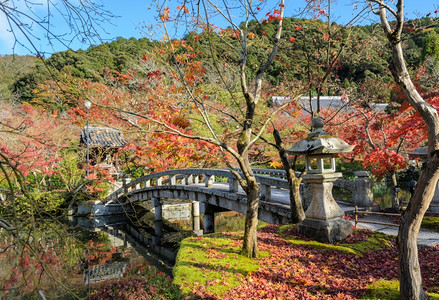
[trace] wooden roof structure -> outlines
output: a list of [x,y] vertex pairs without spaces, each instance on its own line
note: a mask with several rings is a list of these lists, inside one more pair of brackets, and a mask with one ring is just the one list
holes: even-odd
[[124,139],[123,132],[112,128],[106,127],[87,126],[82,129],[81,134],[81,139],[80,143],[87,145],[92,148],[120,148],[125,146],[129,143]]

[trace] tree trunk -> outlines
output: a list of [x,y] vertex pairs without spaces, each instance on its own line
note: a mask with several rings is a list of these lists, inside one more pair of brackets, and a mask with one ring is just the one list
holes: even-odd
[[[379,15],[384,32],[389,42],[389,46],[392,51],[392,55],[393,59],[391,65],[389,66],[396,83],[400,86],[407,99],[414,108],[422,117],[426,125],[428,133],[428,157],[423,167],[415,190],[405,212],[403,213],[397,239],[398,243],[400,274],[400,299],[426,299],[422,284],[422,279],[419,265],[418,256],[417,240],[420,227],[423,217],[431,202],[439,176],[439,159],[438,155],[439,147],[439,118],[436,108],[425,102],[416,89],[412,81],[406,66],[401,43],[401,35],[403,30],[404,20],[404,0],[398,0],[396,4],[396,11],[392,9],[384,3],[384,0],[368,0],[378,4],[378,11],[373,11]],[[388,21],[386,13],[390,9],[396,20],[392,24]]]
[[286,152],[283,146],[282,140],[280,135],[277,129],[274,129],[273,134],[276,144],[284,169],[285,169],[288,182],[289,189],[289,193],[291,212],[291,223],[298,223],[305,219],[305,213],[303,209],[302,202],[300,196],[300,185],[302,178],[296,177],[295,171],[291,164],[289,160]]
[[303,178],[297,178],[294,174],[294,170],[290,169],[290,173],[291,171],[294,175],[293,176],[293,177],[288,176],[290,202],[291,208],[291,215],[292,223],[298,223],[302,221],[306,218],[302,203],[302,201],[300,195],[300,186],[302,179]]
[[413,196],[410,201],[406,210],[402,216],[397,239],[399,254],[400,280],[400,295],[401,299],[427,299],[422,286],[422,280],[419,262],[417,244],[417,239],[423,217],[430,204],[432,198],[434,194],[439,176],[439,157],[437,153],[432,158],[427,160],[424,164],[421,171],[420,177]]
[[259,204],[259,198],[260,190],[255,177],[251,178],[247,178],[247,209],[245,223],[245,230],[243,242],[242,254],[250,258],[257,257],[258,252],[257,241],[258,210]]
[[391,46],[393,53],[393,63],[390,68],[393,76],[406,95],[407,99],[415,109],[423,118],[426,124],[428,133],[428,157],[424,165],[413,196],[410,201],[407,208],[402,217],[400,227],[398,234],[398,243],[400,274],[400,295],[401,299],[426,299],[422,284],[422,279],[419,265],[417,241],[420,226],[425,213],[429,206],[433,197],[439,175],[439,159],[436,154],[439,148],[439,121],[437,110],[432,106],[426,103],[417,91],[411,80],[405,65],[401,43],[398,36],[394,35],[397,39],[391,40]]

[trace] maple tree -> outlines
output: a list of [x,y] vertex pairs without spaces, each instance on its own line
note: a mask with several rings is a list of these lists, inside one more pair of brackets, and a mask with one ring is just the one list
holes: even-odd
[[2,129],[3,133],[1,137],[2,148],[2,152],[9,157],[21,172],[26,176],[33,170],[44,175],[50,175],[53,171],[53,165],[57,162],[57,157],[54,148],[57,145],[49,142],[61,142],[56,140],[57,136],[51,136],[44,134],[54,126],[58,126],[57,121],[47,114],[40,115],[40,111],[29,105],[24,105],[14,106],[3,104],[2,107],[3,114],[2,123]]
[[[67,163],[71,158],[69,153],[73,151],[72,146],[77,138],[77,128],[71,125],[69,118],[60,116],[57,111],[51,112],[28,104],[12,105],[1,103],[3,115],[1,122],[0,148],[1,147],[3,168],[0,184],[3,188],[22,196],[22,189],[32,192],[39,199],[37,207],[44,207],[46,201],[46,208],[56,209],[64,202],[61,198],[51,197],[50,192],[57,193],[66,190],[71,191],[77,186],[81,174],[76,173],[77,167]],[[49,205],[52,200],[60,202]]]
[[[250,29],[249,17],[257,15],[258,7],[263,4],[253,5],[249,3],[237,8],[242,10],[247,19],[238,26],[229,16],[228,11],[233,7],[221,7],[209,2],[212,8],[218,12],[231,27],[225,30],[220,30],[217,36],[219,42],[228,46],[237,55],[232,59],[237,61],[238,78],[236,78],[240,92],[234,91],[229,83],[235,84],[227,80],[221,71],[217,74],[224,85],[224,89],[229,92],[232,101],[223,112],[224,117],[237,125],[235,132],[234,145],[229,142],[230,134],[220,137],[214,130],[210,129],[210,137],[201,138],[218,146],[233,156],[241,171],[239,174],[230,163],[229,168],[236,178],[247,195],[247,209],[242,250],[242,254],[251,257],[257,257],[257,240],[256,231],[260,191],[249,160],[250,149],[254,146],[258,139],[262,135],[273,116],[280,108],[268,115],[261,106],[263,75],[274,61],[281,42],[283,25],[284,1],[280,1],[277,7],[267,13],[268,19],[262,23],[275,22],[274,30],[269,32],[271,39],[270,43],[266,46],[266,53],[260,55],[255,73],[250,73],[247,67],[249,63],[248,50],[252,45],[249,41],[255,38],[255,34],[250,34]],[[198,110],[202,116],[206,125],[211,128],[211,124],[207,112],[203,106],[198,106]],[[218,72],[218,62],[215,56],[211,55],[211,64]],[[267,36],[267,32],[263,30],[263,24],[255,23],[256,28],[263,35]],[[208,24],[202,24],[204,31],[212,32],[212,28]],[[231,28],[231,35],[227,35]],[[206,11],[205,17],[209,19]],[[209,37],[209,43],[213,40]],[[238,110],[238,114],[232,110]],[[198,99],[194,98],[196,104]]]
[[[75,82],[79,87],[80,98],[76,98],[74,106],[68,111],[74,122],[83,125],[85,110],[82,106],[83,98],[87,99],[93,103],[90,112],[90,123],[117,128],[124,132],[128,145],[120,150],[125,169],[140,168],[145,172],[157,172],[170,169],[197,167],[211,167],[219,164],[218,149],[210,147],[206,142],[198,142],[184,137],[173,135],[168,135],[161,133],[157,124],[140,116],[143,114],[155,119],[161,120],[187,134],[197,131],[197,127],[192,125],[188,114],[179,104],[175,93],[169,93],[175,88],[161,81],[166,78],[159,69],[147,72],[145,76],[136,75],[134,71],[129,73],[123,73],[107,70],[105,84],[82,79]],[[136,111],[136,115],[129,114],[132,111]]]
[[[296,70],[297,74],[301,72],[303,78],[299,81],[301,86],[295,93],[295,97],[290,96],[286,99],[297,99],[300,94],[308,94],[308,105],[300,104],[300,109],[308,113],[311,118],[301,118],[305,124],[310,123],[310,119],[314,116],[320,116],[322,107],[320,103],[321,96],[326,93],[345,93],[341,87],[335,84],[340,66],[340,60],[348,44],[352,44],[350,37],[351,30],[345,27],[340,27],[331,22],[331,1],[329,0],[324,5],[322,1],[309,1],[308,6],[309,13],[313,14],[314,23],[307,20],[296,20],[295,31],[286,33],[294,36],[290,38],[291,45],[284,47],[282,50],[291,56],[304,57],[305,63],[305,68]],[[283,139],[277,127],[285,127],[285,121],[283,125],[274,125],[272,130],[274,141],[268,143],[278,150],[279,157],[286,172],[290,193],[291,218],[294,223],[302,221],[305,217],[300,194],[301,174],[297,176],[295,168],[297,157],[293,157],[295,162],[291,163],[286,152]],[[280,114],[287,114],[293,117],[294,111],[300,110],[295,100]],[[282,92],[286,95],[291,95],[292,90],[286,93],[281,89],[276,92]],[[303,129],[296,136],[303,135]],[[268,23],[273,17],[269,15]],[[320,19],[326,22],[315,21]],[[312,46],[308,43],[313,40]],[[306,33],[303,28],[307,28]]]
[[72,125],[70,116],[66,113],[62,114],[26,104],[18,104],[12,105],[1,103],[3,115],[0,131],[1,166],[0,185],[10,196],[2,204],[3,217],[7,219],[13,216],[22,215],[14,221],[16,227],[23,221],[22,217],[37,215],[60,215],[66,207],[70,209],[74,203],[90,196],[85,188],[86,184],[90,190],[100,189],[103,182],[111,179],[101,170],[96,170],[102,175],[97,178],[84,178],[84,171],[85,158],[80,155],[85,153],[78,149],[78,144],[80,127]]
[[[378,181],[381,181],[384,177],[388,177],[393,193],[393,198],[392,208],[396,209],[400,208],[397,199],[398,191],[397,172],[406,169],[408,164],[408,153],[416,149],[426,138],[426,131],[421,128],[415,130],[414,126],[416,115],[411,111],[407,111],[402,107],[391,112],[386,111],[374,108],[373,104],[369,107],[359,104],[352,104],[347,108],[339,113],[333,109],[326,109],[322,111],[322,116],[328,120],[328,124],[327,130],[333,135],[341,138],[350,144],[355,145],[352,153],[341,155],[346,159],[362,162],[363,168],[368,168]],[[395,107],[400,104],[392,103]]]
[[[201,11],[205,11],[208,20],[210,15],[205,10],[204,5],[222,15],[233,29],[221,29],[207,22],[202,24],[196,16],[196,11],[192,12],[188,9],[176,9],[186,15],[194,14],[193,19],[199,28],[203,30],[203,36],[196,39],[209,43],[212,50],[216,45],[222,47],[226,46],[234,51],[238,75],[233,82],[226,78],[220,70],[220,63],[214,55],[210,55],[210,60],[205,66],[197,57],[197,52],[183,40],[171,40],[168,33],[169,20],[174,19],[170,9],[159,4],[160,26],[164,31],[164,40],[156,51],[155,60],[161,62],[163,67],[146,73],[146,78],[155,79],[159,77],[173,83],[159,98],[170,97],[179,97],[173,108],[166,106],[161,108],[177,110],[180,118],[170,118],[156,109],[152,110],[144,105],[150,101],[149,97],[133,97],[131,101],[112,106],[123,112],[151,122],[160,127],[157,132],[203,142],[214,146],[222,155],[247,195],[247,210],[244,241],[242,252],[245,256],[253,257],[257,256],[257,239],[256,235],[259,198],[260,191],[249,160],[250,149],[264,131],[272,117],[265,115],[261,105],[261,93],[263,75],[274,59],[280,42],[284,4],[283,0],[272,14],[277,16],[277,28],[274,33],[272,44],[268,48],[268,55],[264,55],[258,70],[248,78],[247,64],[249,41],[254,35],[249,36],[249,19],[257,10],[255,4],[233,8],[242,11],[248,20],[238,27],[226,12],[233,7],[220,7],[210,2],[199,3]],[[191,123],[199,123],[203,128],[203,135],[185,129],[181,122],[181,116],[184,111],[193,119]],[[211,89],[204,83],[207,79],[223,84],[222,91]],[[206,77],[207,68],[216,70],[216,79]],[[233,157],[241,172],[236,171],[229,161],[229,157]],[[147,54],[142,60],[148,62],[149,58]],[[179,120],[178,125],[174,124],[172,120]],[[157,81],[157,88],[162,83]],[[130,108],[124,111],[124,106]]]

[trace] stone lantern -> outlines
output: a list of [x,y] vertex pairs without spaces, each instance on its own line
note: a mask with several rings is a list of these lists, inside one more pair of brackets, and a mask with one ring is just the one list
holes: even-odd
[[311,185],[313,196],[310,205],[305,213],[306,217],[304,221],[300,222],[298,228],[300,233],[321,242],[337,242],[342,240],[349,236],[352,232],[352,224],[343,218],[344,212],[335,201],[332,194],[333,182],[343,175],[336,171],[334,154],[350,152],[354,146],[350,145],[338,138],[330,137],[328,133],[323,130],[323,118],[313,118],[312,123],[313,131],[308,134],[307,138],[296,143],[287,151],[294,155],[305,155],[306,163],[306,174],[303,178]]
[[[436,187],[433,197],[428,210],[429,212],[438,213],[439,213],[439,182],[438,180]],[[415,158],[419,158],[424,161],[427,159],[428,150],[428,146],[421,146],[414,150],[413,152],[409,153],[409,157],[413,159]]]

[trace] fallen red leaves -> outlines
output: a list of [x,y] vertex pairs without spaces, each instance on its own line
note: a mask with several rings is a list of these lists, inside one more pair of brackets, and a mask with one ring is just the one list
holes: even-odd
[[[334,250],[320,249],[307,245],[293,245],[276,234],[278,227],[274,225],[270,225],[260,231],[258,237],[260,251],[268,251],[271,255],[259,259],[260,269],[243,278],[242,284],[235,288],[230,290],[226,299],[263,299],[267,298],[286,299],[356,299],[366,293],[366,286],[380,279],[391,280],[399,277],[398,269],[397,249],[394,241],[390,242],[390,246],[374,251],[368,251],[363,256]],[[423,276],[424,284],[428,292],[438,292],[439,272],[438,268],[439,246],[421,249],[419,254]],[[352,243],[367,240],[368,232],[358,231],[346,243]],[[206,293],[204,289],[199,287],[197,293],[200,297],[215,298],[214,296]],[[299,237],[294,230],[290,230],[288,234]]]

